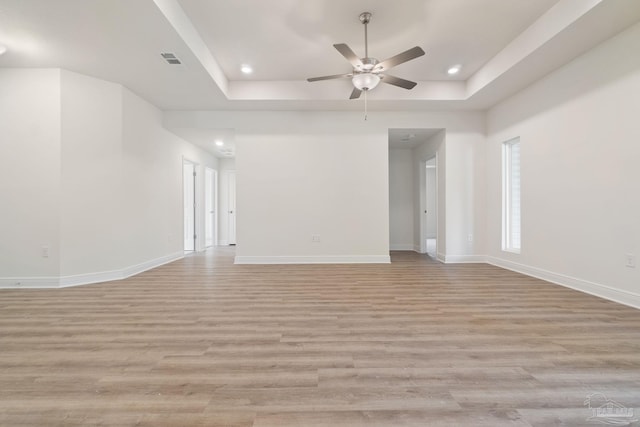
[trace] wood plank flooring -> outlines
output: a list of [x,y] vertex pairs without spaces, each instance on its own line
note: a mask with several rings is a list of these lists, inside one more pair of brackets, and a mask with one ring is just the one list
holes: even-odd
[[629,423],[640,417],[640,311],[488,265],[442,265],[421,254],[394,252],[391,265],[313,265],[269,266],[233,265],[233,250],[223,249],[193,256],[122,281],[56,290],[0,290],[0,426],[224,426],[229,427],[358,426],[570,426],[603,425],[584,403],[589,394],[598,393],[636,411]]

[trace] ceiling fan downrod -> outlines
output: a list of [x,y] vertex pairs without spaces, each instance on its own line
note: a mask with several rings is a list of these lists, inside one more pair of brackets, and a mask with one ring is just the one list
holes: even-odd
[[359,15],[359,18],[362,24],[364,24],[365,30],[364,32],[365,36],[365,58],[369,58],[368,51],[368,23],[370,22],[372,15],[370,12],[364,12]]

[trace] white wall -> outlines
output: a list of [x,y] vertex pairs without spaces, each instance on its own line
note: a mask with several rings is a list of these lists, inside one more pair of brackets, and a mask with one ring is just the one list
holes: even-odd
[[[237,208],[238,212],[237,255],[239,262],[297,262],[316,261],[381,262],[388,261],[388,180],[387,161],[388,146],[386,135],[377,136],[332,134],[328,135],[295,134],[237,138]],[[320,242],[312,242],[312,235],[320,235]]]
[[[446,209],[446,262],[484,262],[486,251],[486,208],[485,204],[486,196],[485,175],[486,177],[486,151],[484,135],[473,133],[463,134],[454,136],[447,132],[446,139],[446,168],[445,179],[446,193],[445,197]],[[439,167],[443,164],[439,155]]]
[[234,171],[236,167],[235,164],[235,158],[222,158],[218,159],[219,171],[228,170]]
[[[194,158],[200,165],[217,168],[216,158],[162,128],[162,112],[120,85],[62,70],[0,70],[0,96],[1,128],[8,139],[3,138],[0,166],[2,204],[0,274],[0,286],[13,286],[19,281],[27,286],[58,286],[116,279],[182,256],[182,157]],[[198,198],[203,209],[203,177],[201,173]],[[50,246],[50,258],[41,258],[42,244]]]
[[414,188],[413,153],[412,149],[389,149],[389,206],[390,210],[389,214],[390,224],[390,250],[414,250]]
[[[202,111],[198,112],[165,112],[165,125],[169,128],[233,128],[236,136],[237,150],[236,156],[238,184],[238,254],[259,261],[258,257],[288,256],[299,259],[330,255],[349,257],[368,256],[372,259],[388,259],[389,241],[389,183],[388,132],[389,128],[442,128],[447,130],[447,143],[455,146],[457,151],[452,154],[451,169],[462,177],[446,187],[448,192],[471,192],[472,196],[456,194],[450,207],[455,210],[455,219],[448,227],[460,227],[461,233],[451,233],[459,240],[448,241],[459,261],[478,255],[474,251],[484,249],[481,242],[471,246],[467,242],[468,230],[475,231],[483,214],[476,212],[476,205],[457,203],[456,198],[476,197],[484,191],[483,161],[485,134],[484,113],[477,112],[369,112],[368,121],[363,121],[362,112],[278,111]],[[330,239],[311,246],[311,234],[328,235]],[[290,209],[274,208],[264,203],[275,201]],[[474,161],[473,167],[465,168],[468,157]],[[441,161],[446,163],[448,154],[442,152]],[[354,219],[366,213],[364,221]],[[319,211],[313,211],[309,206],[319,206]],[[334,207],[343,204],[347,211]],[[313,224],[313,218],[318,218],[318,225]],[[301,178],[302,170],[308,175]]]
[[[182,158],[186,157],[198,163],[197,204],[203,210],[204,182],[203,165],[216,166],[217,162],[213,156],[181,140],[162,127],[162,112],[121,85],[62,70],[62,165],[61,232],[62,247],[61,275],[66,278],[90,274],[105,273],[105,277],[124,268],[130,269],[140,265],[160,263],[167,259],[179,257],[182,253]],[[197,234],[203,238],[203,211],[199,213]],[[198,249],[203,250],[204,241],[200,238]]]
[[[61,129],[60,122],[60,70],[41,69],[27,70],[1,68],[0,73],[0,284],[16,284],[12,277],[58,277],[60,254],[59,250],[60,236],[59,230],[60,164]],[[42,258],[42,245],[50,247],[50,257]]]
[[61,175],[60,220],[61,246],[60,275],[65,276],[115,270],[122,265],[123,258],[119,250],[128,230],[122,230],[125,212],[121,196],[126,187],[123,182],[122,141],[123,128],[122,124],[123,110],[122,89],[120,85],[61,70],[61,99],[62,149],[57,155],[62,159]]
[[125,207],[125,222],[122,228],[127,230],[127,259],[124,264],[132,264],[173,254],[181,253],[183,249],[183,178],[182,169],[183,157],[197,163],[196,193],[197,250],[205,250],[204,213],[204,196],[205,166],[217,170],[218,162],[215,156],[167,131],[162,124],[163,112],[124,87],[123,100],[123,179],[126,189],[123,194],[123,207]]
[[[488,253],[492,262],[640,307],[640,268],[625,268],[625,253],[640,255],[640,200],[639,193],[640,125],[638,113],[640,108],[640,56],[636,53],[640,42],[640,23],[590,51],[513,97],[499,104],[488,113],[487,194]],[[522,254],[501,252],[501,142],[517,136],[521,138],[522,168]]]

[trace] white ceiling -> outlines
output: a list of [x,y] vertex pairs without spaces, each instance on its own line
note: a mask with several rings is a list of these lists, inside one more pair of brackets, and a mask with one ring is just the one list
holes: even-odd
[[[397,68],[398,75],[415,81],[451,79],[446,72],[449,66],[460,63],[465,66],[456,80],[465,80],[476,71],[558,0],[402,0],[398,1],[380,0],[355,1],[281,0],[258,1],[252,0],[217,1],[179,0],[187,15],[218,61],[226,76],[231,80],[243,80],[247,78],[239,70],[243,63],[251,64],[255,71],[250,78],[257,80],[304,80],[309,77],[351,72],[352,66],[331,46],[336,43],[347,43],[359,56],[364,57],[364,27],[358,19],[360,12],[368,11],[373,14],[369,29],[369,55],[382,60],[417,45],[426,51],[427,55]],[[509,17],[496,26],[499,16]]]
[[[365,10],[374,13],[369,28],[369,55],[382,60],[417,45],[426,50],[426,55],[392,69],[393,74],[419,83],[410,91],[381,83],[368,97],[370,110],[483,110],[523,88],[596,45],[640,20],[640,0],[631,0],[311,0],[0,0],[0,44],[9,48],[0,58],[0,67],[60,67],[122,84],[164,110],[362,110],[362,100],[347,100],[352,87],[348,79],[307,83],[308,77],[351,72],[350,65],[331,45],[346,42],[357,54],[364,56],[363,27],[357,16]],[[233,130],[182,130],[180,135],[210,150],[217,133],[233,140]],[[172,51],[183,65],[168,65],[159,54]],[[462,64],[462,72],[456,77],[447,76],[446,69],[453,64]],[[254,67],[254,73],[246,77],[238,69],[245,63]]]

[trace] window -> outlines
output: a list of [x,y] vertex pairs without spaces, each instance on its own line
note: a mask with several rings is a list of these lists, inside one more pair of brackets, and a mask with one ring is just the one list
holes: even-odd
[[502,250],[519,253],[521,248],[521,185],[520,138],[515,138],[503,143],[503,153],[502,157],[503,163],[502,179],[503,177],[502,194],[503,205],[502,222],[503,226],[502,235]]

